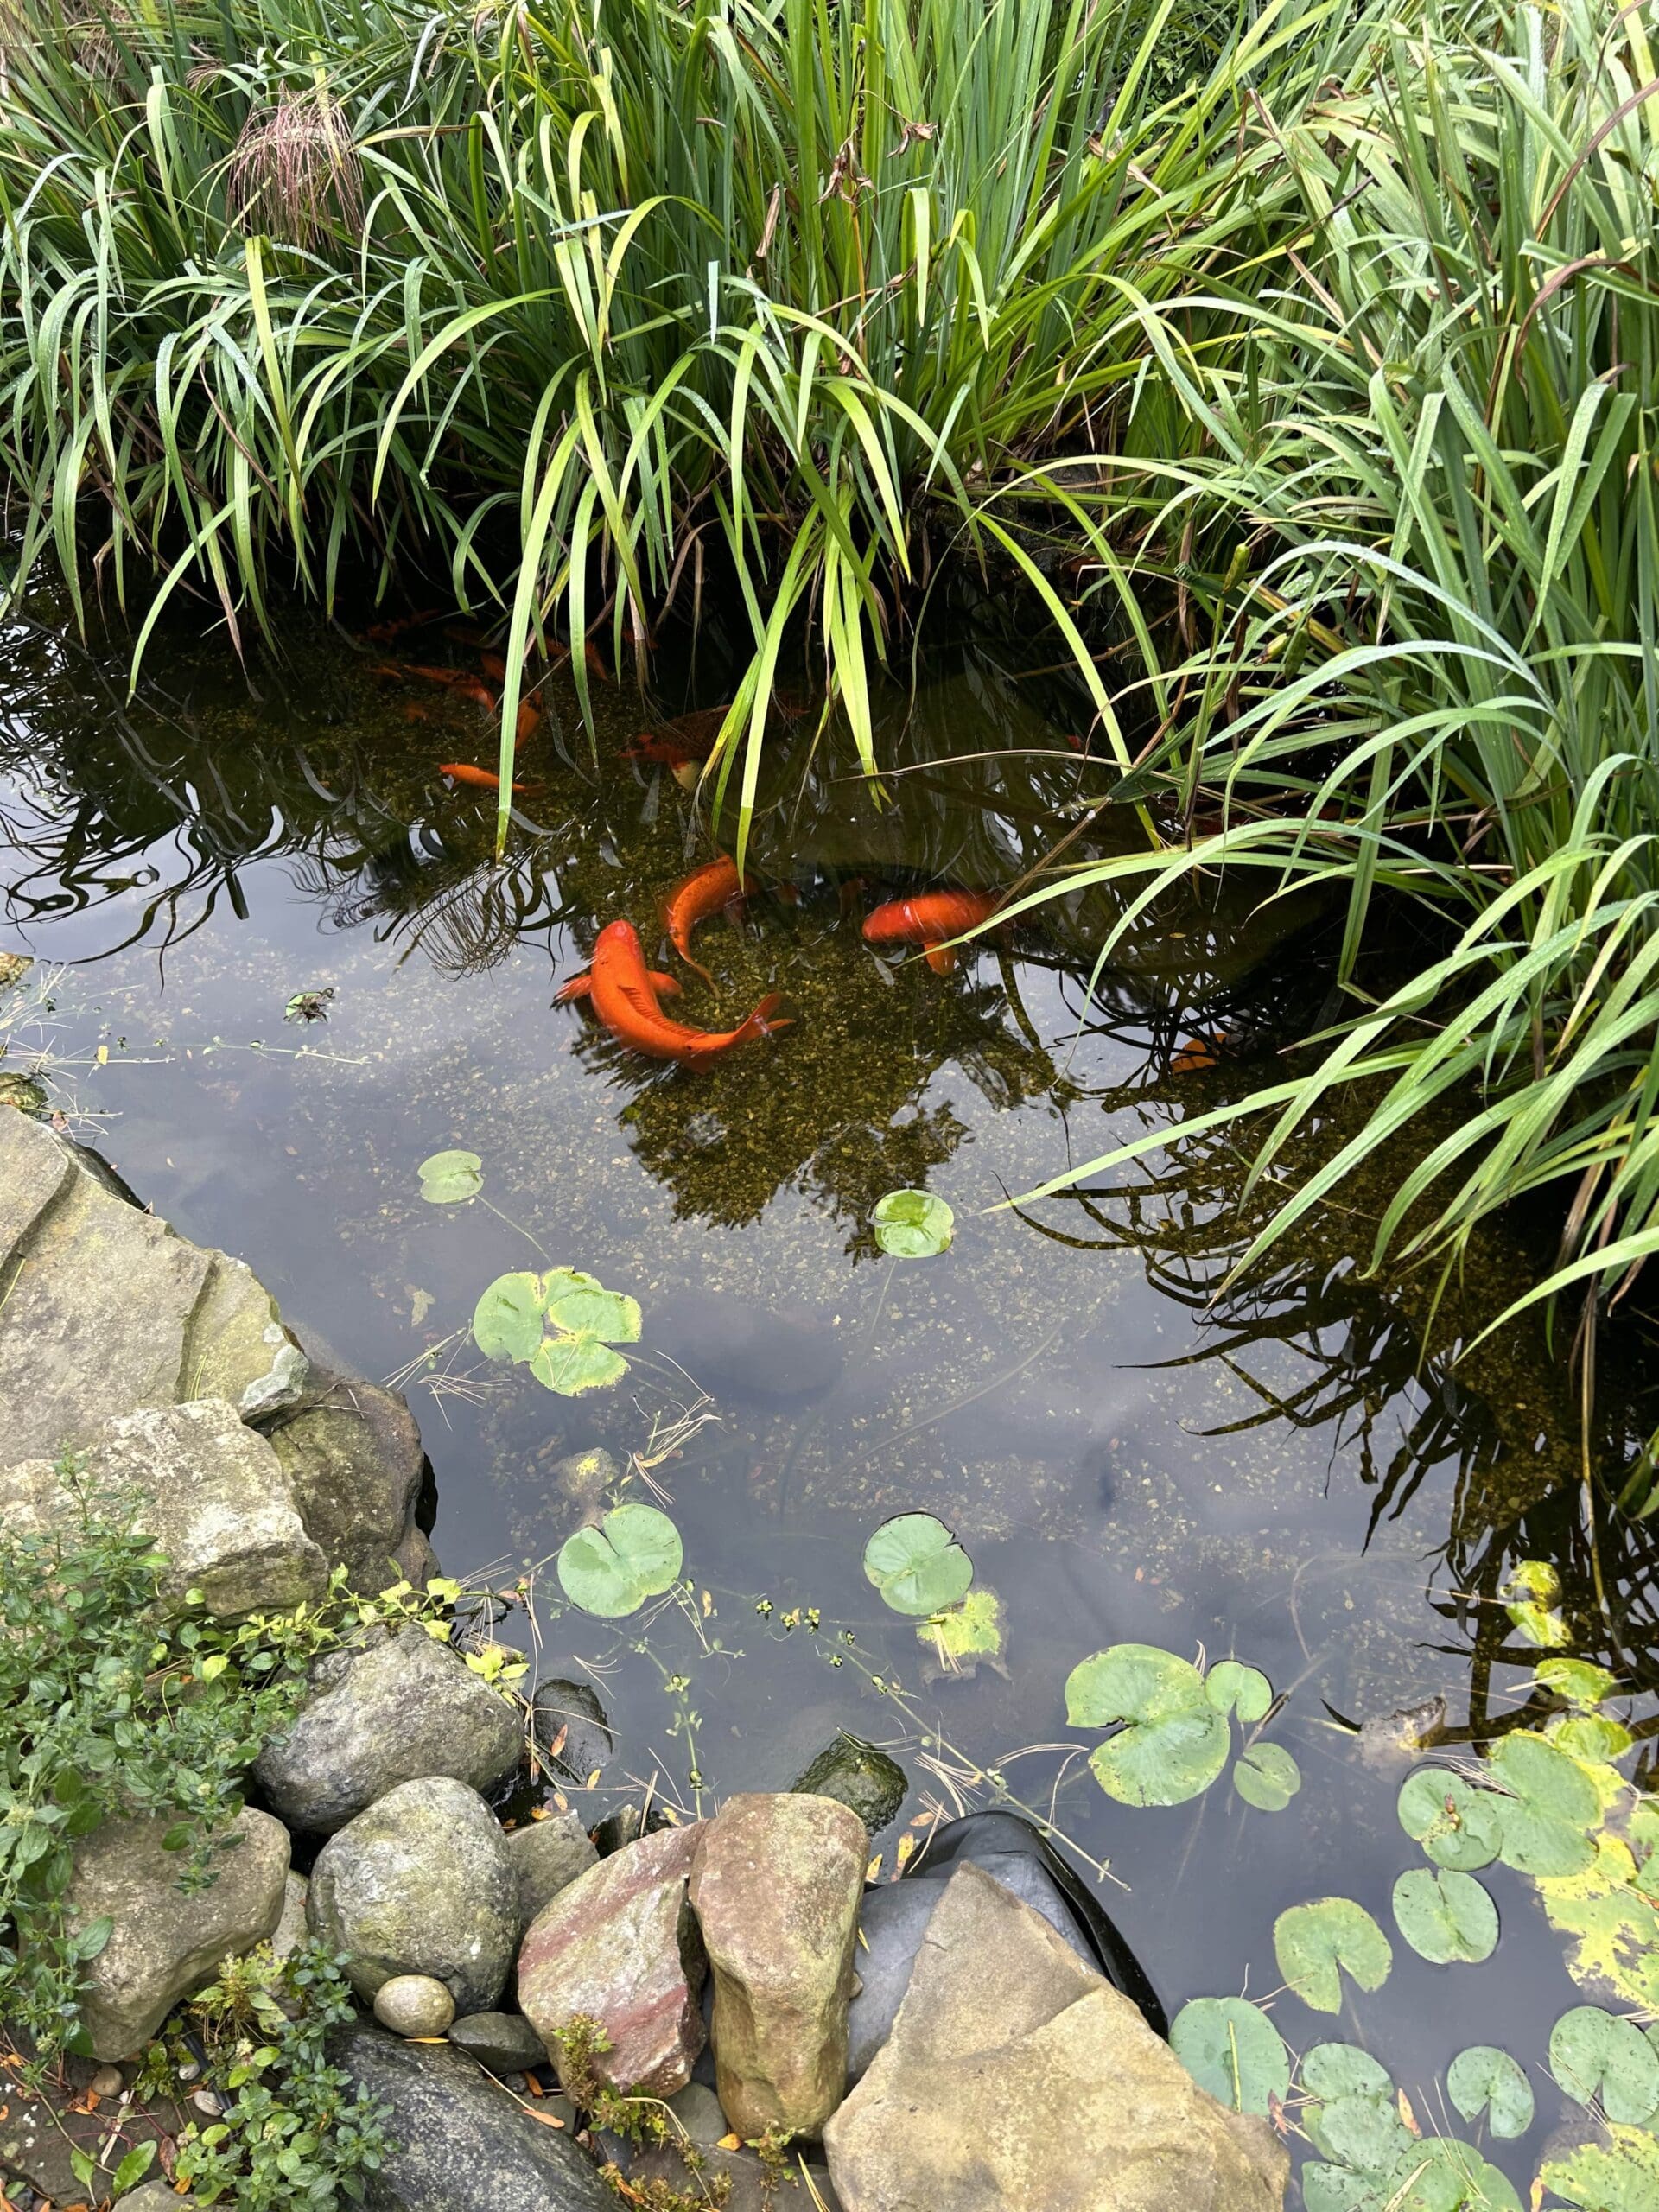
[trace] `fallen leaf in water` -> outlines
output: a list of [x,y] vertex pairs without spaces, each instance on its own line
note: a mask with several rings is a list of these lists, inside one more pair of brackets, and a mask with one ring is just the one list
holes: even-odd
[[719,2139],[717,2147],[726,2151],[735,2151],[741,2148],[741,2139],[734,2132]]

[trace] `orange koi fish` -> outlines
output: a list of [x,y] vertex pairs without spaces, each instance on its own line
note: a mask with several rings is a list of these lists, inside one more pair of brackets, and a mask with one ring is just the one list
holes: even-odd
[[[438,772],[454,782],[484,790],[499,791],[499,777],[494,772],[470,764],[452,762],[439,765]],[[515,781],[510,788],[514,794],[524,794],[529,788]]]
[[696,926],[756,887],[753,877],[741,878],[734,861],[722,857],[695,871],[677,885],[664,903],[663,921],[671,941],[682,958],[712,985],[714,978],[692,956],[690,944]]
[[1220,1058],[1223,1039],[1218,1033],[1197,1033],[1174,1052],[1170,1061],[1170,1072],[1176,1075],[1192,1074],[1216,1065]]
[[655,731],[642,732],[631,747],[626,748],[620,757],[658,763],[674,769],[706,760],[713,750],[729,708],[719,707],[692,711],[661,723]]
[[607,925],[597,938],[589,971],[563,986],[557,997],[563,1001],[588,996],[599,1021],[621,1042],[652,1058],[694,1065],[791,1025],[775,1018],[781,996],[767,995],[739,1027],[726,1033],[708,1033],[671,1020],[658,1005],[658,992],[678,986],[647,969],[637,931],[630,922],[620,919]]
[[862,936],[868,943],[912,943],[923,945],[929,966],[938,974],[949,974],[955,966],[955,951],[946,949],[945,941],[983,922],[995,912],[1000,902],[994,895],[969,891],[938,891],[891,901],[878,907],[863,921]]

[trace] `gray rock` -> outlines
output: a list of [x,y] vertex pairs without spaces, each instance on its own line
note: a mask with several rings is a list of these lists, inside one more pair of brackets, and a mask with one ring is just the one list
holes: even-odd
[[272,1953],[278,1960],[289,1958],[308,1936],[305,1904],[309,1886],[306,1878],[290,1871],[286,1879],[283,1905],[277,1925],[270,1940]]
[[308,1921],[315,1936],[348,1960],[346,1973],[359,1993],[371,1999],[393,1975],[429,1975],[446,1985],[460,2014],[489,2010],[504,1988],[518,1931],[517,1884],[501,1829],[480,1796],[461,1782],[435,1775],[394,1787],[330,1838],[316,1859],[308,1895]]
[[367,2185],[366,2212],[616,2212],[616,2199],[567,2130],[539,2125],[468,2058],[454,2048],[407,2043],[363,2023],[348,2031],[339,2045],[338,2060],[357,2087],[391,2108],[386,2133],[394,2147]]
[[455,2001],[445,1984],[423,1973],[395,1975],[382,1982],[373,1995],[374,2017],[392,2032],[403,2037],[442,2037],[455,2018]]
[[589,1684],[555,1677],[538,1684],[531,1700],[531,1727],[539,1757],[573,1782],[582,1785],[607,1765],[614,1749],[614,1738],[601,1700]]
[[532,1821],[507,1833],[508,1848],[514,1865],[518,1888],[521,1924],[526,1928],[555,1897],[599,1861],[599,1854],[575,1813],[566,1813]]
[[830,1797],[849,1806],[860,1817],[872,1837],[897,1817],[908,1790],[908,1780],[901,1767],[880,1749],[843,1731],[812,1760],[790,1787],[793,1792]]
[[271,1442],[287,1475],[306,1529],[330,1564],[346,1566],[354,1586],[371,1595],[388,1586],[399,1548],[420,1535],[413,1519],[429,1465],[414,1418],[402,1395],[361,1381],[335,1380],[322,1400],[292,1414],[271,1431]]
[[226,1955],[246,1951],[271,1936],[282,1911],[289,1860],[289,1837],[280,1824],[263,1813],[245,1808],[230,1826],[225,1847],[214,1854],[213,1884],[188,1894],[179,1887],[181,1856],[161,1847],[173,1822],[167,1817],[109,1822],[78,1843],[67,1900],[72,1919],[78,1925],[107,1916],[115,1923],[108,1943],[88,1965],[80,2013],[96,2059],[112,2062],[134,2055],[149,2041],[175,2004],[213,1977]]
[[539,2035],[528,2019],[518,2012],[491,2012],[472,2014],[454,2020],[448,2030],[449,2041],[497,2076],[515,2075],[547,2065],[547,2055]]
[[191,1319],[184,1379],[192,1396],[220,1395],[233,1404],[243,1419],[251,1421],[279,1412],[301,1400],[309,1380],[309,1361],[283,1323],[276,1303],[244,1261],[211,1249],[207,1255],[212,1263],[203,1294]]
[[684,2086],[704,2042],[699,1999],[704,1962],[686,1897],[687,1877],[704,1830],[694,1826],[652,1833],[597,1864],[555,1897],[531,1925],[518,1955],[518,2002],[559,2068],[562,2087],[574,2088],[558,2037],[574,2019],[592,2018],[604,2030],[611,2047],[594,2062],[600,2079],[620,2089],[666,2098]]
[[165,2180],[156,2178],[145,2182],[119,2200],[124,2212],[179,2212],[182,2200]]
[[261,1787],[289,1827],[321,1834],[337,1830],[397,1784],[443,1775],[477,1789],[488,1788],[512,1769],[522,1748],[519,1726],[510,1707],[467,1668],[457,1654],[413,1626],[388,1639],[330,1659],[314,1672],[315,1688],[284,1736],[270,1743],[254,1770]]
[[708,1826],[691,1878],[690,1896],[715,1982],[710,2031],[720,2101],[740,2136],[750,2140],[775,2127],[809,2138],[817,2133],[844,2094],[855,1929],[868,1841],[862,1821],[847,1806],[830,1798],[787,1793],[734,1796]]
[[[210,1611],[222,1617],[289,1609],[319,1596],[327,1582],[324,1557],[305,1532],[277,1458],[264,1438],[244,1425],[232,1407],[222,1400],[200,1400],[119,1415],[103,1425],[86,1456],[85,1481],[90,1490],[129,1494],[134,1501],[136,1524],[167,1556],[160,1587],[171,1599],[199,1587]],[[0,1513],[12,1532],[43,1532],[79,1515],[79,1501],[64,1488],[53,1461],[39,1458],[0,1471]]]
[[694,2080],[667,2100],[668,2108],[685,2139],[694,2145],[706,2147],[716,2145],[729,2131],[729,2125],[715,2092],[706,2084]]
[[609,1815],[592,1829],[592,1840],[601,1859],[611,1856],[639,1839],[642,1834],[655,1834],[671,1825],[660,1802],[652,1801],[647,1813],[643,1813],[639,1805],[630,1802]]
[[1264,2120],[1228,2112],[1198,2087],[1131,2002],[1084,1962],[1042,1917],[977,1865],[965,1862],[955,1872],[933,1916],[891,2037],[823,2132],[830,2176],[847,2212],[893,2212],[913,2204],[940,2212],[1279,2212],[1288,2174],[1288,2158]]

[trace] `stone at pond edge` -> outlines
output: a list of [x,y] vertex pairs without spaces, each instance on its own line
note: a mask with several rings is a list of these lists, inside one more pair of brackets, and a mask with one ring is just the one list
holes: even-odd
[[270,1433],[308,1531],[331,1565],[346,1565],[353,1587],[372,1595],[388,1586],[395,1554],[416,1529],[415,1513],[429,1467],[416,1422],[402,1395],[358,1379],[330,1379],[323,1399],[289,1415]]
[[391,2107],[385,2131],[392,2145],[378,2173],[368,2178],[366,2212],[616,2212],[617,2201],[568,2132],[539,2125],[499,2086],[458,2050],[404,2042],[366,2024],[358,2024],[343,2035],[334,2054],[357,2088]]
[[785,1793],[740,1795],[728,1801],[708,1827],[692,1877],[690,1894],[715,1982],[711,2031],[720,2099],[738,2134],[751,2139],[774,2127],[813,2137],[840,2101],[844,2090],[856,1919],[868,1844],[863,1823],[848,1807],[830,1798]]
[[[785,2178],[779,2183],[753,2150],[707,2148],[696,2179],[689,2175],[683,2158],[671,2144],[637,2150],[627,2155],[626,2171],[629,2185],[643,2193],[641,2185],[655,2182],[683,2194],[670,2202],[687,2202],[701,2208],[713,2203],[712,2189],[723,2179],[730,2191],[722,2201],[721,2212],[818,2212],[800,2179],[794,2146],[786,2154]],[[826,2171],[821,2165],[811,2169],[811,2180],[826,2212],[843,2212]],[[892,2212],[912,2212],[908,2199]]]
[[110,1821],[77,1844],[67,1903],[74,1925],[109,1916],[116,1923],[106,1946],[87,1966],[80,2012],[96,2059],[111,2061],[130,2056],[149,2041],[175,2003],[213,1978],[226,1955],[247,1950],[271,1936],[281,1915],[289,1864],[289,1837],[279,1823],[261,1812],[245,1808],[228,1827],[226,1847],[215,1853],[212,1885],[187,1894],[178,1887],[187,1856],[161,1848],[173,1821],[170,1817]]
[[443,2035],[455,2018],[455,2002],[446,1984],[425,1974],[405,1974],[393,1976],[381,1983],[373,1998],[374,2018],[393,2032],[403,2037],[436,2037]]
[[599,1853],[575,1813],[566,1813],[532,1821],[507,1834],[507,1841],[518,1882],[521,1926],[526,1928],[555,1897],[599,1861]]
[[934,1914],[891,2037],[823,2132],[831,2177],[847,2212],[886,2212],[912,2202],[941,2212],[1279,2212],[1288,2174],[1288,2158],[1264,2120],[1227,2111],[1198,2086],[1130,2001],[1078,1959],[1046,1922],[976,1865],[958,1866]]
[[279,1960],[289,1958],[309,1936],[305,1911],[308,1885],[306,1878],[290,1871],[286,1878],[283,1905],[277,1925],[269,1940],[273,1955]]
[[600,1699],[589,1685],[562,1678],[552,1678],[538,1683],[531,1700],[531,1728],[538,1754],[569,1780],[581,1785],[608,1764],[614,1747],[614,1737]]
[[448,2031],[449,2041],[497,2076],[523,2073],[546,2065],[546,2054],[542,2040],[528,2019],[517,2012],[491,2012],[468,2015],[454,2020]]
[[400,1784],[331,1837],[315,1860],[308,1896],[308,1918],[315,1935],[347,1959],[346,1973],[359,1994],[371,1999],[393,1975],[429,1975],[446,1985],[460,2013],[488,2010],[505,1986],[518,1933],[517,1885],[502,1830],[478,1793],[450,1777],[436,1776]]
[[[327,1582],[327,1563],[303,1527],[280,1463],[270,1446],[223,1400],[207,1399],[130,1413],[107,1421],[90,1444],[82,1476],[87,1492],[131,1496],[137,1529],[152,1539],[167,1559],[159,1586],[174,1600],[199,1587],[209,1611],[223,1618],[264,1611],[287,1611],[321,1594]],[[76,1524],[81,1510],[77,1495],[66,1489],[51,1459],[26,1460],[0,1474],[0,1515],[9,1530],[18,1535]]]
[[613,2046],[594,2061],[597,2075],[615,2088],[665,2098],[683,2087],[702,2045],[704,2031],[698,1999],[703,1977],[702,1953],[686,1898],[686,1878],[704,1831],[695,1826],[657,1831],[600,1862],[558,1894],[531,1925],[518,1955],[518,1993],[521,2008],[539,2033],[568,2092],[577,2088],[557,2037],[578,2017],[597,2020]]
[[843,1731],[817,1755],[791,1785],[791,1792],[827,1796],[843,1803],[857,1814],[872,1836],[888,1825],[899,1813],[909,1789],[906,1772],[883,1751]]
[[340,1828],[390,1789],[408,1781],[443,1775],[480,1789],[501,1779],[518,1763],[522,1742],[518,1722],[506,1702],[467,1668],[461,1657],[416,1626],[383,1641],[327,1658],[313,1669],[313,1689],[285,1734],[270,1743],[255,1768],[256,1777],[277,1812],[293,1827],[323,1834]]
[[645,1834],[655,1834],[671,1825],[661,1804],[653,1802],[645,1815],[637,1803],[626,1803],[599,1822],[592,1831],[592,1840],[601,1859],[626,1848]]

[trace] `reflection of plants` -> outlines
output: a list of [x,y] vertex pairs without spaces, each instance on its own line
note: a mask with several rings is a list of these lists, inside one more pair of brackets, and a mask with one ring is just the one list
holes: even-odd
[[487,1357],[524,1364],[546,1389],[566,1397],[616,1383],[628,1372],[629,1363],[613,1346],[639,1342],[642,1325],[640,1309],[633,1298],[605,1290],[594,1277],[577,1270],[559,1267],[542,1274],[524,1271],[499,1276],[485,1289],[475,1307],[472,1331],[479,1348]]

